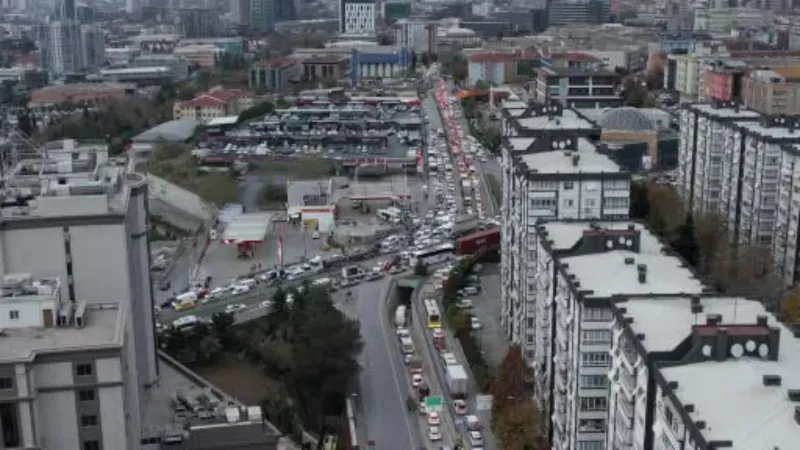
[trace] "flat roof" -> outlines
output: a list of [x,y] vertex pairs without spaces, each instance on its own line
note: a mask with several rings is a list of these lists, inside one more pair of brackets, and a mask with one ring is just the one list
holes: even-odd
[[800,130],[793,130],[786,127],[772,126],[774,127],[766,127],[757,121],[743,122],[736,122],[737,125],[751,133],[755,133],[764,136],[781,139],[792,140],[796,140],[800,141]]
[[37,354],[48,354],[79,350],[84,351],[100,350],[120,347],[123,342],[125,309],[123,305],[104,304],[102,308],[94,308],[88,304],[86,311],[86,325],[83,329],[72,326],[45,328],[34,327],[18,328],[4,328],[2,340],[3,345],[0,360],[5,363],[15,361],[29,361],[35,359]]
[[206,125],[209,126],[231,125],[235,125],[238,121],[238,115],[234,116],[219,117],[211,119]]
[[232,218],[225,228],[222,237],[223,241],[232,241],[236,242],[253,241],[259,242],[264,240],[273,218],[274,214],[269,212],[253,212],[239,214]]
[[723,108],[716,108],[709,104],[693,104],[690,108],[698,112],[701,112],[718,118],[739,119],[756,119],[760,117],[760,113],[742,108],[740,107],[738,111],[734,108],[727,107]]
[[691,326],[697,324],[704,325],[706,316],[710,314],[720,314],[723,318],[723,323],[756,323],[757,316],[766,314],[763,307],[759,302],[739,297],[700,297],[700,303],[703,307],[703,313],[695,314],[691,312],[691,296],[673,297],[641,296],[643,297],[629,297],[627,301],[618,305],[626,309],[625,316],[633,319],[633,323],[629,325],[635,333],[643,333],[647,336],[643,344],[648,352],[665,352],[674,350],[684,339],[691,334]]
[[552,130],[565,129],[569,130],[580,129],[589,129],[598,128],[595,124],[586,119],[569,109],[562,109],[562,116],[551,117],[544,115],[518,119],[519,125],[525,128],[536,130]]
[[528,149],[535,142],[536,138],[524,137],[508,137],[507,139],[510,145],[512,150],[517,151],[524,151]]
[[[569,156],[563,151],[556,150],[539,152],[521,155],[521,159],[531,171],[538,173],[586,173],[619,172],[620,168],[612,159],[605,155],[598,153],[595,146],[585,138],[578,138],[577,146],[578,152],[570,152]],[[579,156],[577,164],[573,164],[573,156]]]
[[[575,275],[581,289],[594,291],[593,297],[608,297],[619,294],[700,294],[704,287],[701,281],[695,278],[691,270],[683,266],[679,258],[662,253],[663,243],[643,225],[632,221],[621,222],[596,222],[601,227],[607,229],[627,229],[631,225],[640,232],[640,251],[614,250],[600,253],[559,257],[560,261],[568,264],[567,272]],[[588,222],[550,222],[541,226],[549,233],[547,239],[553,241],[552,246],[555,250],[569,250],[582,239],[584,231],[591,230]],[[638,281],[637,264],[647,264],[648,274],[645,284]],[[634,265],[626,265],[624,260],[629,257],[634,258]]]
[[[293,180],[287,183],[287,202],[290,207],[306,207],[304,199],[305,195],[313,195],[320,196],[320,194],[330,194],[329,191],[331,184],[331,179],[325,179],[321,180]],[[333,203],[332,195],[328,195],[330,197],[325,205],[310,205],[313,206],[327,206]]]
[[[672,390],[682,404],[694,404],[696,412],[689,415],[694,419],[705,421],[707,426],[700,431],[707,441],[724,440],[733,441],[729,450],[796,449],[800,440],[800,427],[794,419],[795,408],[799,404],[788,399],[787,390],[796,388],[800,369],[800,339],[794,337],[793,333],[769,315],[767,323],[780,329],[780,348],[778,361],[747,357],[736,359],[732,358],[722,362],[705,362],[659,369],[666,380],[678,382],[678,388]],[[777,375],[782,377],[782,386],[763,386],[763,375]],[[737,311],[737,323],[739,316],[750,313]],[[755,322],[750,317],[743,317],[744,321]],[[752,307],[740,302],[740,306],[748,309]]]

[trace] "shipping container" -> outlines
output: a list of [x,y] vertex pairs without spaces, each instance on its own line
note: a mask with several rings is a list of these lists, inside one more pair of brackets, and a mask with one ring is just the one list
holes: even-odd
[[456,253],[460,255],[471,255],[487,250],[500,247],[500,227],[493,228],[476,232],[462,236],[455,241],[456,247]]

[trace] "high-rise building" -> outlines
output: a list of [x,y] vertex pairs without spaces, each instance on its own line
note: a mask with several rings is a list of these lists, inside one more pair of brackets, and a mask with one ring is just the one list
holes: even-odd
[[182,34],[187,38],[213,37],[217,35],[220,31],[221,26],[218,13],[212,9],[204,8],[191,8],[189,9],[183,9],[179,11],[180,25]]
[[41,63],[42,67],[55,79],[67,74],[82,70],[80,26],[77,22],[70,20],[57,20],[40,24],[38,28],[38,35]]
[[83,69],[94,68],[102,66],[105,62],[105,43],[103,31],[99,24],[82,24],[80,27],[81,63]]
[[21,159],[4,175],[0,226],[0,261],[3,349],[0,353],[0,384],[5,395],[0,414],[3,448],[140,449],[144,390],[159,378],[153,317],[153,296],[149,267],[150,249],[148,233],[147,179],[109,161],[105,143],[83,144],[68,140],[46,144],[34,160]]
[[376,14],[376,5],[375,0],[339,0],[339,32],[344,35],[357,36],[371,36],[375,34]]
[[75,0],[60,0],[57,7],[56,15],[59,19],[66,20],[77,20],[77,10]]
[[249,10],[250,14],[249,25],[250,29],[257,32],[269,32],[273,30],[275,25],[275,2],[279,0],[250,0],[250,6]]

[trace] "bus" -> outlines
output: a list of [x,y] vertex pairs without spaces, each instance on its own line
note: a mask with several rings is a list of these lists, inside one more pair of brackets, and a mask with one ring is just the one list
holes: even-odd
[[426,266],[446,262],[453,258],[455,247],[453,243],[448,243],[442,244],[436,246],[413,252],[411,258],[411,264],[413,268],[420,263]]
[[441,319],[439,311],[438,305],[435,299],[430,298],[424,300],[425,310],[429,328],[441,328]]

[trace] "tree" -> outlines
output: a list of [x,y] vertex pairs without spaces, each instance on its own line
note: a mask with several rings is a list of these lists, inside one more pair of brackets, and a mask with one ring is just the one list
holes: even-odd
[[641,182],[631,182],[630,189],[630,217],[636,219],[646,219],[650,213],[650,207],[648,187],[647,183]]
[[728,238],[725,221],[719,214],[708,212],[695,217],[695,234],[699,249],[699,256],[697,266],[698,271],[707,276],[711,274],[715,263],[724,248],[730,244]]
[[787,293],[782,300],[781,305],[781,312],[785,323],[795,325],[800,325],[800,285],[794,285]]
[[285,204],[287,201],[287,187],[285,184],[275,183],[266,183],[262,186],[261,199],[262,204],[267,205],[277,203]]
[[670,236],[677,228],[681,223],[681,217],[685,217],[682,208],[680,201],[674,189],[670,186],[651,183],[648,186],[649,213],[648,221],[651,226],[660,236]]
[[424,67],[426,68],[430,67],[432,61],[431,60],[431,55],[427,52],[423,52],[421,56],[421,61]]
[[508,350],[505,356],[497,369],[497,373],[492,388],[493,401],[492,406],[492,413],[493,425],[496,418],[501,417],[504,410],[510,406],[525,399],[526,395],[525,386],[525,374],[526,370],[521,350],[519,346],[512,346]]
[[540,447],[542,418],[539,410],[531,400],[523,400],[510,405],[496,418],[493,413],[493,423],[497,423],[492,428],[500,444],[500,448],[507,450],[532,450]]
[[243,123],[255,119],[274,112],[275,108],[274,103],[267,101],[258,104],[241,112],[238,118],[237,123]]
[[211,329],[219,341],[223,349],[227,351],[238,351],[238,343],[236,334],[234,332],[233,327],[235,324],[235,317],[231,313],[219,312],[211,315]]
[[673,248],[693,267],[696,267],[699,261],[700,251],[695,233],[694,220],[692,214],[686,214],[684,223],[677,228],[677,235],[675,239],[672,243]]
[[426,265],[420,260],[418,260],[414,270],[415,275],[419,276],[424,277],[428,276],[428,270]]

